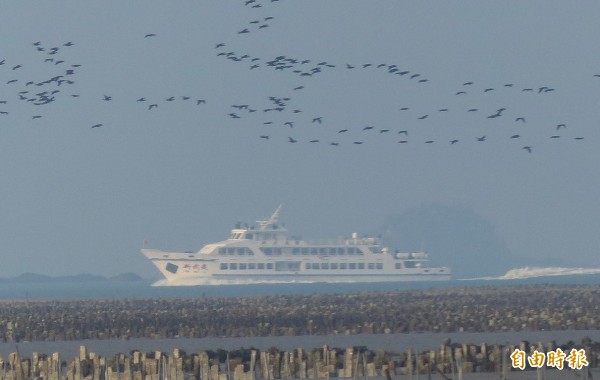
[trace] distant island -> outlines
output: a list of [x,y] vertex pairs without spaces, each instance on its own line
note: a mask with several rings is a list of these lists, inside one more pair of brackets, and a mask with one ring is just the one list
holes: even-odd
[[0,278],[0,282],[9,283],[36,283],[59,282],[72,282],[76,283],[89,282],[149,282],[137,274],[130,272],[128,272],[108,277],[86,273],[87,274],[83,274],[60,276],[54,276],[32,273],[24,273],[18,276],[10,278]]

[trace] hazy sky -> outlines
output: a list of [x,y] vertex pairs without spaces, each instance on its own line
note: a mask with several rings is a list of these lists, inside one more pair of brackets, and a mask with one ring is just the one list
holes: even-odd
[[[318,238],[344,236],[354,232],[384,234],[387,221],[429,208],[466,210],[488,224],[508,251],[530,266],[597,266],[600,243],[600,149],[600,86],[599,1],[449,1],[259,0],[246,6],[244,1],[130,1],[20,0],[0,4],[0,101],[0,189],[0,276],[9,277],[26,271],[55,275],[87,272],[108,275],[132,271],[148,277],[158,273],[139,252],[142,244],[166,250],[196,250],[206,243],[224,239],[236,221],[252,223],[283,204],[282,219],[293,234]],[[460,258],[449,256],[439,244],[431,253],[438,263],[456,267]],[[468,229],[454,237],[458,245],[481,239]],[[493,254],[481,246],[480,261],[489,270],[486,257]],[[421,232],[427,241],[427,224]]]

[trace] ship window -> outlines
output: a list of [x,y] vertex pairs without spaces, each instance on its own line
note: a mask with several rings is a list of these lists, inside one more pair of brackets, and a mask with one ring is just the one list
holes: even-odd
[[272,253],[272,248],[260,247],[262,248],[258,248],[266,255],[271,255]]
[[368,269],[375,269],[375,263],[368,263]]
[[300,252],[300,248],[292,248],[292,254],[294,255],[298,255]]
[[340,269],[347,269],[347,263],[340,263]]
[[348,247],[347,250],[348,255],[354,255],[355,252],[355,248],[353,247]]
[[312,263],[312,269],[320,269],[320,264],[318,263]]
[[364,253],[358,248],[356,248],[355,254],[358,255],[364,255]]
[[248,239],[252,240],[253,238],[253,234],[246,234],[246,239]]
[[229,267],[230,267],[231,270],[235,270],[239,269],[237,267],[237,263],[230,263]]
[[263,263],[258,263],[257,265],[257,269],[260,269],[261,270],[265,268],[265,264]]
[[331,262],[330,267],[332,270],[337,270],[338,268],[338,263],[332,263]]
[[220,265],[220,269],[223,270],[227,270],[228,268],[228,267],[227,263],[221,263]]
[[363,263],[358,263],[358,269],[365,269],[365,264]]
[[254,270],[255,268],[256,270],[256,264],[254,263],[249,263],[248,265],[248,269]]
[[233,248],[227,248],[227,254],[229,255],[233,255],[235,253],[235,249]]
[[282,249],[280,248],[274,248],[274,254],[277,255],[281,255],[282,253]]
[[380,269],[379,270],[383,269],[383,263],[376,263],[376,269]]
[[341,247],[338,247],[336,250],[338,255],[344,255],[345,251],[344,253],[345,249]]
[[316,248],[311,248],[310,250],[310,254],[313,255],[317,255],[318,253],[318,249]]
[[400,263],[395,263],[395,269],[402,269],[402,264]]
[[349,263],[349,269],[356,269],[357,265],[356,263]]
[[326,254],[327,250],[326,248],[319,248],[319,253],[322,254]]
[[226,253],[226,249],[224,248],[219,248],[218,250],[218,254],[221,255],[225,255]]
[[321,263],[321,269],[329,269],[329,263]]
[[381,253],[381,251],[379,247],[369,247],[369,249],[372,253],[376,254]]
[[305,263],[305,269],[311,269],[311,263]]
[[240,247],[236,249],[236,253],[239,255],[244,255],[246,251],[245,252],[245,247]]
[[336,248],[329,248],[329,254],[331,254],[335,255],[336,253]]
[[169,262],[166,266],[166,270],[172,273],[176,273],[178,269],[178,266],[174,264],[170,263]]
[[242,270],[246,270],[247,268],[247,264],[245,263],[240,263],[239,265],[239,269]]
[[267,263],[266,266],[267,269],[273,269],[273,263]]
[[254,256],[254,253],[251,249],[247,248],[246,247],[246,252],[247,254],[252,256],[253,254]]
[[308,253],[308,248],[301,248],[301,251],[302,255],[307,255]]

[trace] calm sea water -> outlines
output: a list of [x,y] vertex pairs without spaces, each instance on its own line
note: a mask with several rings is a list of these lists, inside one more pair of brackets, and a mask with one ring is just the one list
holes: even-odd
[[33,300],[37,299],[126,298],[177,297],[216,296],[239,296],[287,294],[338,293],[406,290],[417,289],[520,285],[543,284],[600,284],[600,275],[578,275],[574,276],[541,277],[525,279],[501,280],[457,280],[426,282],[386,283],[342,283],[338,284],[326,283],[268,284],[234,285],[212,285],[181,287],[165,286],[153,286],[149,283],[141,282],[123,282],[95,281],[74,283],[70,282],[21,283],[8,282],[0,284],[0,299],[26,299]]

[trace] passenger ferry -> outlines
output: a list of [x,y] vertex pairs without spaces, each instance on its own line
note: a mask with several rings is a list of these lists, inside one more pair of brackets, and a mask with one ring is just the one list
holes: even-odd
[[309,282],[375,282],[450,280],[451,270],[447,267],[427,267],[428,254],[424,252],[392,252],[387,248],[381,247],[377,239],[370,237],[359,237],[357,233],[353,233],[350,238],[341,239],[331,242],[314,243],[288,237],[287,230],[278,222],[281,205],[270,218],[258,222],[257,228],[237,225],[226,240],[206,245],[196,252],[169,252],[153,249],[140,250],[158,268],[165,278],[155,285],[243,284],[271,282],[278,283]]

